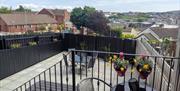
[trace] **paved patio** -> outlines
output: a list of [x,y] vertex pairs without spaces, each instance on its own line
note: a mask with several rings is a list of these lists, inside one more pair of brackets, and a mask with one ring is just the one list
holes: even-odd
[[[38,75],[42,72],[49,68],[60,61],[63,57],[62,55],[63,53],[65,54],[68,52],[62,52],[37,64],[30,67],[24,70],[6,78],[0,81],[0,91],[11,91],[21,85],[30,80],[34,77]],[[105,74],[105,81],[108,83],[110,83],[111,79],[110,69],[111,69],[109,64],[100,59],[99,62],[99,78],[103,80],[104,80],[104,76]],[[68,71],[68,77],[66,74],[65,65],[63,60],[62,66],[63,84],[67,84],[72,86],[72,76],[71,71]],[[124,78],[122,77],[117,77],[117,75],[113,68],[112,69],[112,84],[113,86],[117,84],[117,82],[119,83],[123,83]],[[82,79],[86,78],[85,71],[82,71],[82,75],[80,77],[80,74],[76,73],[76,83],[79,83],[81,80]],[[97,77],[98,79],[98,60],[96,60],[95,65],[93,69],[93,77]],[[60,78],[60,68],[58,63],[56,66],[57,67],[56,69],[57,83],[61,83]],[[51,73],[51,82],[55,82],[55,75],[54,68],[53,66]],[[129,67],[126,73],[126,81],[128,81],[130,77],[130,67]],[[92,77],[92,69],[88,69],[87,77]],[[100,91],[103,91],[104,89],[104,84],[101,84],[100,82]],[[46,81],[49,81],[49,73],[47,70],[46,75]],[[42,81],[44,80],[44,77],[42,73],[40,76]],[[95,86],[95,90],[97,87],[97,81],[94,81]],[[106,67],[106,72],[104,73],[104,64]],[[39,78],[37,77],[35,82],[39,82]],[[35,81],[31,81],[31,85],[35,84],[33,82]],[[109,91],[109,89],[110,88],[106,87],[106,90]],[[24,91],[24,87],[23,86],[22,90]],[[68,78],[68,81],[65,79]],[[138,75],[134,75],[132,76],[136,76]],[[28,87],[29,87],[28,83],[27,86]],[[83,78],[80,78],[81,77]]]

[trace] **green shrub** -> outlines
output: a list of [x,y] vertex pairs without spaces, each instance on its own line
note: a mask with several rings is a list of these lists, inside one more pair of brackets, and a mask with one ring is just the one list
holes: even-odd
[[135,38],[135,35],[131,34],[122,34],[121,38],[126,39],[131,39]]
[[46,27],[42,25],[37,29],[41,31],[45,31],[46,29]]
[[37,45],[37,43],[35,42],[29,42],[28,45],[31,46]]
[[13,43],[15,44],[11,44],[10,47],[11,49],[20,48],[21,46],[21,44],[17,43]]

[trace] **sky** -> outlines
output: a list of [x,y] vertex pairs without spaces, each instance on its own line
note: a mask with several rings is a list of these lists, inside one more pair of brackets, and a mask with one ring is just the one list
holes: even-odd
[[80,7],[89,6],[94,7],[98,10],[108,11],[115,12],[130,12],[128,11],[137,12],[162,12],[176,10],[180,10],[180,0],[0,0],[0,6],[4,6],[13,8],[14,9],[18,7],[20,5],[22,5],[27,8],[32,8],[30,9],[35,10],[37,11],[42,9],[43,8],[49,8],[53,9],[58,8],[63,9],[67,9],[70,11],[75,7]]

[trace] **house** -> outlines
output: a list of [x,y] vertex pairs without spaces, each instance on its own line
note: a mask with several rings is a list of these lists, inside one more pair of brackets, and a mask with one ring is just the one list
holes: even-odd
[[70,18],[70,13],[65,9],[45,9],[45,8],[41,10],[38,14],[45,14],[55,19],[58,23],[59,24],[64,24],[66,27],[69,26],[70,22],[69,24]]
[[172,28],[172,27],[170,28],[154,27],[150,27],[152,28],[149,28],[140,33],[138,36],[139,39],[143,39],[142,38],[146,40],[147,41],[153,41],[159,43],[154,45],[157,45],[153,47],[156,47],[161,45],[162,44],[158,44],[162,42],[164,38],[168,38],[170,42],[169,49],[167,50],[169,54],[167,55],[170,56],[175,56],[176,48],[176,44],[178,36],[178,28],[174,28],[176,27]]
[[39,15],[35,14],[0,14],[0,32],[22,32],[20,33],[24,32],[22,33],[29,31],[38,31],[38,28],[42,26],[44,26],[51,25],[54,30],[57,26],[57,21],[54,19],[46,15],[38,14]]

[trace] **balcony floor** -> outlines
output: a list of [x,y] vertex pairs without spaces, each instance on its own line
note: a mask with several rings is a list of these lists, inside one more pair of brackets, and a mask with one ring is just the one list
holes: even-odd
[[[17,87],[32,79],[32,78],[36,76],[47,69],[55,64],[60,60],[62,59],[62,54],[65,53],[66,55],[66,52],[63,52],[45,60],[22,71],[15,74],[0,81],[0,91],[11,91]],[[99,60],[99,78],[103,80],[104,80],[104,76],[105,74],[105,81],[108,83],[110,83],[111,80],[114,87],[117,83],[118,80],[118,83],[123,83],[124,77],[117,77],[117,75],[113,68],[112,67],[112,78],[110,74],[111,72],[110,70],[111,68],[110,64],[106,63],[106,73],[104,74],[104,64],[105,62],[103,60]],[[70,89],[72,85],[72,75],[70,71],[68,72],[68,76],[66,74],[66,72],[64,62],[63,63],[63,80],[63,84],[68,84]],[[76,73],[76,83],[79,83],[81,80],[82,79],[86,78],[85,71],[83,71],[81,77],[80,74]],[[93,71],[93,77],[97,77],[98,79],[98,62],[96,59],[95,65]],[[60,68],[58,63],[57,66],[57,72],[56,74],[57,78],[57,82],[58,84],[61,83],[60,78]],[[51,77],[51,82],[55,82],[55,72],[52,70],[54,70],[52,67]],[[126,83],[130,78],[130,67],[129,67],[126,73]],[[87,77],[92,77],[92,69],[89,69],[87,75]],[[101,84],[100,82],[100,91],[104,91],[104,84]],[[50,80],[49,77],[48,72],[46,72],[46,81],[48,81]],[[95,81],[94,80],[95,88],[97,88],[97,82]],[[136,76],[135,78],[137,78],[137,76],[136,71],[133,75],[133,77]],[[31,84],[32,87],[34,85],[34,81],[32,81]],[[39,82],[38,77],[37,77],[35,82]],[[43,75],[41,75],[42,80],[44,80]],[[108,91],[110,90],[107,86],[106,89]],[[67,78],[68,77],[68,81],[67,83],[66,76]],[[28,88],[28,85],[27,86]]]

